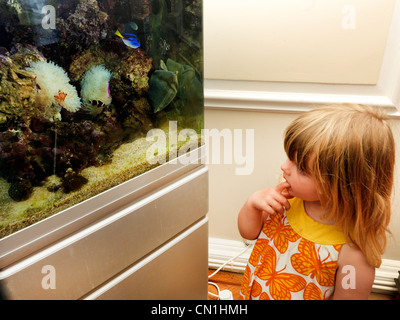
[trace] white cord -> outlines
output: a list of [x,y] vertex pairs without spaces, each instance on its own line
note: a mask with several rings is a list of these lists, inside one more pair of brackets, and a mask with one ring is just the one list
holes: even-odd
[[219,299],[220,294],[220,290],[217,284],[212,282],[208,282],[209,285],[214,285],[217,289],[218,294],[216,295],[210,292],[207,293],[218,298]]
[[[219,272],[224,266],[237,258],[243,254],[250,248],[254,245],[248,245],[244,250],[237,255],[227,261],[214,272],[210,275],[208,276],[208,280],[209,279]],[[218,295],[212,294],[214,293],[209,292],[207,293],[213,296],[218,298],[220,301],[220,290],[217,284],[209,281],[208,284],[211,285],[215,286],[217,289]]]
[[209,279],[212,277],[221,270],[224,266],[237,258],[243,254],[251,247],[253,246],[247,246],[244,250],[237,255],[227,261],[221,266],[212,274],[208,276],[208,280]]

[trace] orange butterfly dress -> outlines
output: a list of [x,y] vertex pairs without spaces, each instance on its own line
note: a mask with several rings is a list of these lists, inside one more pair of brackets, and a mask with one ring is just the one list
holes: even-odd
[[304,209],[303,201],[297,197],[290,200],[291,209],[284,213],[268,217],[254,247],[245,270],[240,294],[242,299],[281,300],[316,300],[327,299],[334,293],[335,276],[340,248],[345,242],[345,238],[342,232],[332,225],[328,225],[317,222],[308,216]]

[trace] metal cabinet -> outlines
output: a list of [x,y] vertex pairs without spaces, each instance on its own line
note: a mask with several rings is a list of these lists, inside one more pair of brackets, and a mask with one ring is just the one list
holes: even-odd
[[197,299],[207,299],[208,241],[208,169],[199,159],[193,164],[167,163],[77,205],[0,240],[0,283],[3,297],[13,299]]

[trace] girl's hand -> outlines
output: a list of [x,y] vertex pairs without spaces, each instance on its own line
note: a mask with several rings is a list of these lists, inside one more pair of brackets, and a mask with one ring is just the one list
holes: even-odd
[[260,211],[264,214],[271,215],[284,212],[284,209],[289,210],[290,206],[288,199],[294,198],[287,192],[286,188],[291,186],[285,181],[272,188],[264,189],[256,192],[250,196],[248,200],[248,204],[250,207]]
[[283,213],[285,207],[287,211],[290,207],[288,199],[292,198],[285,189],[291,186],[285,181],[272,188],[270,188],[258,191],[251,195],[240,211],[238,217],[238,226],[241,236],[246,239],[252,240],[257,238],[261,230],[265,218],[270,214]]

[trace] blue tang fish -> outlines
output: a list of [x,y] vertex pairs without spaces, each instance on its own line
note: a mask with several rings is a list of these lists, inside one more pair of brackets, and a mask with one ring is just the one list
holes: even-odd
[[140,47],[140,42],[136,35],[128,33],[121,34],[119,31],[118,29],[114,34],[121,38],[124,44],[129,47],[135,49]]

